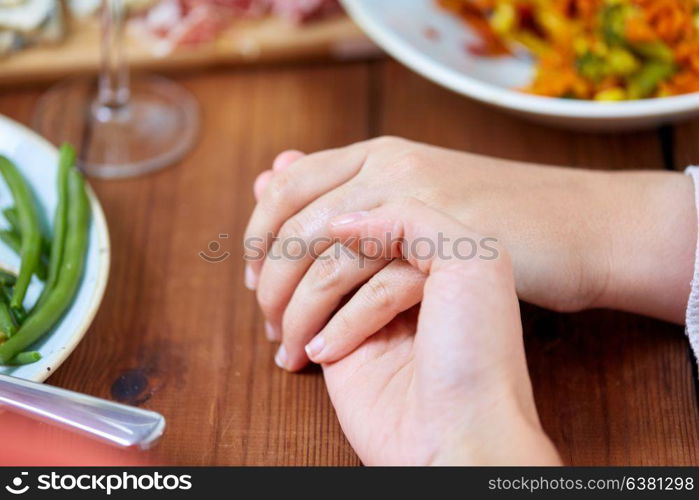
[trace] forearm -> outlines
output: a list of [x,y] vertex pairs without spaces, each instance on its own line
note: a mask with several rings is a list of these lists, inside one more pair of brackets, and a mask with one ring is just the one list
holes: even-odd
[[608,241],[599,243],[607,248],[608,280],[595,306],[624,310],[683,324],[693,274],[697,236],[697,218],[694,197],[694,187],[691,178],[680,173],[658,172],[609,173],[609,202],[606,208],[611,213],[608,222]]

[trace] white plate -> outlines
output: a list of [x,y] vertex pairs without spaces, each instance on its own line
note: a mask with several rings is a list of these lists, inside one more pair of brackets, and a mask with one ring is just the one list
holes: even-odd
[[[602,102],[580,101],[535,96],[512,90],[529,82],[532,74],[532,64],[526,60],[511,58],[492,58],[475,56],[465,49],[469,41],[475,41],[476,37],[462,21],[437,6],[434,0],[342,0],[346,9],[357,24],[381,47],[404,64],[427,78],[452,90],[483,102],[544,122],[572,128],[607,130],[629,129],[654,126],[699,115],[699,93],[670,97],[621,102]],[[426,35],[426,30],[434,30],[438,36],[430,37]]]
[[[108,276],[110,258],[108,229],[102,209],[93,192],[89,190],[92,213],[87,260],[81,284],[74,301],[69,309],[53,330],[34,344],[31,350],[38,350],[42,355],[42,359],[35,363],[18,367],[0,367],[0,372],[34,381],[42,381],[54,372],[75,348],[87,330],[96,313],[103,296]],[[27,128],[0,115],[0,153],[14,162],[31,186],[50,227],[57,201],[56,182],[58,152],[51,144]],[[16,270],[19,266],[19,257],[4,244],[0,242],[0,267]],[[43,285],[34,277],[28,291],[24,305],[30,305],[38,296]],[[0,210],[12,204],[12,197],[4,181],[0,179]],[[7,226],[4,217],[0,216],[0,226]]]

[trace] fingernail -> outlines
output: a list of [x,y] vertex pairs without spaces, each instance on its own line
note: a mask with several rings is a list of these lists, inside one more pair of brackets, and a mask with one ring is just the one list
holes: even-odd
[[270,323],[265,321],[265,331],[267,339],[272,342],[279,341],[281,340],[281,336],[279,330]]
[[336,227],[353,223],[362,219],[366,217],[370,213],[367,211],[359,211],[339,216],[332,218],[329,223],[331,227]]
[[278,350],[275,356],[274,360],[276,365],[280,368],[286,370],[286,365],[288,361],[288,356],[284,345],[281,345]]
[[253,270],[249,264],[246,264],[245,269],[245,275],[244,279],[246,288],[252,291],[256,290],[257,286],[258,279],[256,274]]
[[312,360],[316,357],[321,353],[325,346],[325,338],[321,335],[317,335],[305,346],[305,350],[309,358]]

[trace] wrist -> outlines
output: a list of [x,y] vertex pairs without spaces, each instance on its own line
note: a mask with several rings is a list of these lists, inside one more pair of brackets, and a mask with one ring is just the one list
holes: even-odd
[[562,465],[561,460],[553,444],[541,426],[532,399],[531,404],[525,404],[523,409],[516,398],[503,397],[500,402],[481,412],[479,418],[473,418],[447,433],[440,448],[431,461],[430,465],[452,466],[459,465]]
[[659,172],[635,172],[631,173],[610,173],[608,192],[609,203],[605,204],[610,215],[607,226],[606,242],[601,242],[606,252],[605,258],[609,269],[605,286],[595,306],[625,310],[679,323],[683,323],[693,273],[697,235],[697,219],[693,183],[690,177],[679,173]]
[[[441,466],[554,466],[562,465],[562,461],[551,441],[541,428],[535,429],[522,422],[514,423],[509,429],[503,431],[497,436],[493,436],[489,442],[481,437],[479,441],[480,445],[474,446],[473,442],[467,442],[468,436],[458,435],[451,437],[452,444],[443,448],[434,458],[430,465]],[[506,435],[507,440],[503,439]]]

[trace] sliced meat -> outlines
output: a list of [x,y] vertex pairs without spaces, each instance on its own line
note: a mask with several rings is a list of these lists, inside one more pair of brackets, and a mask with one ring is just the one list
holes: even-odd
[[271,9],[273,14],[286,18],[298,23],[327,17],[342,11],[338,0],[271,0],[272,5]]

